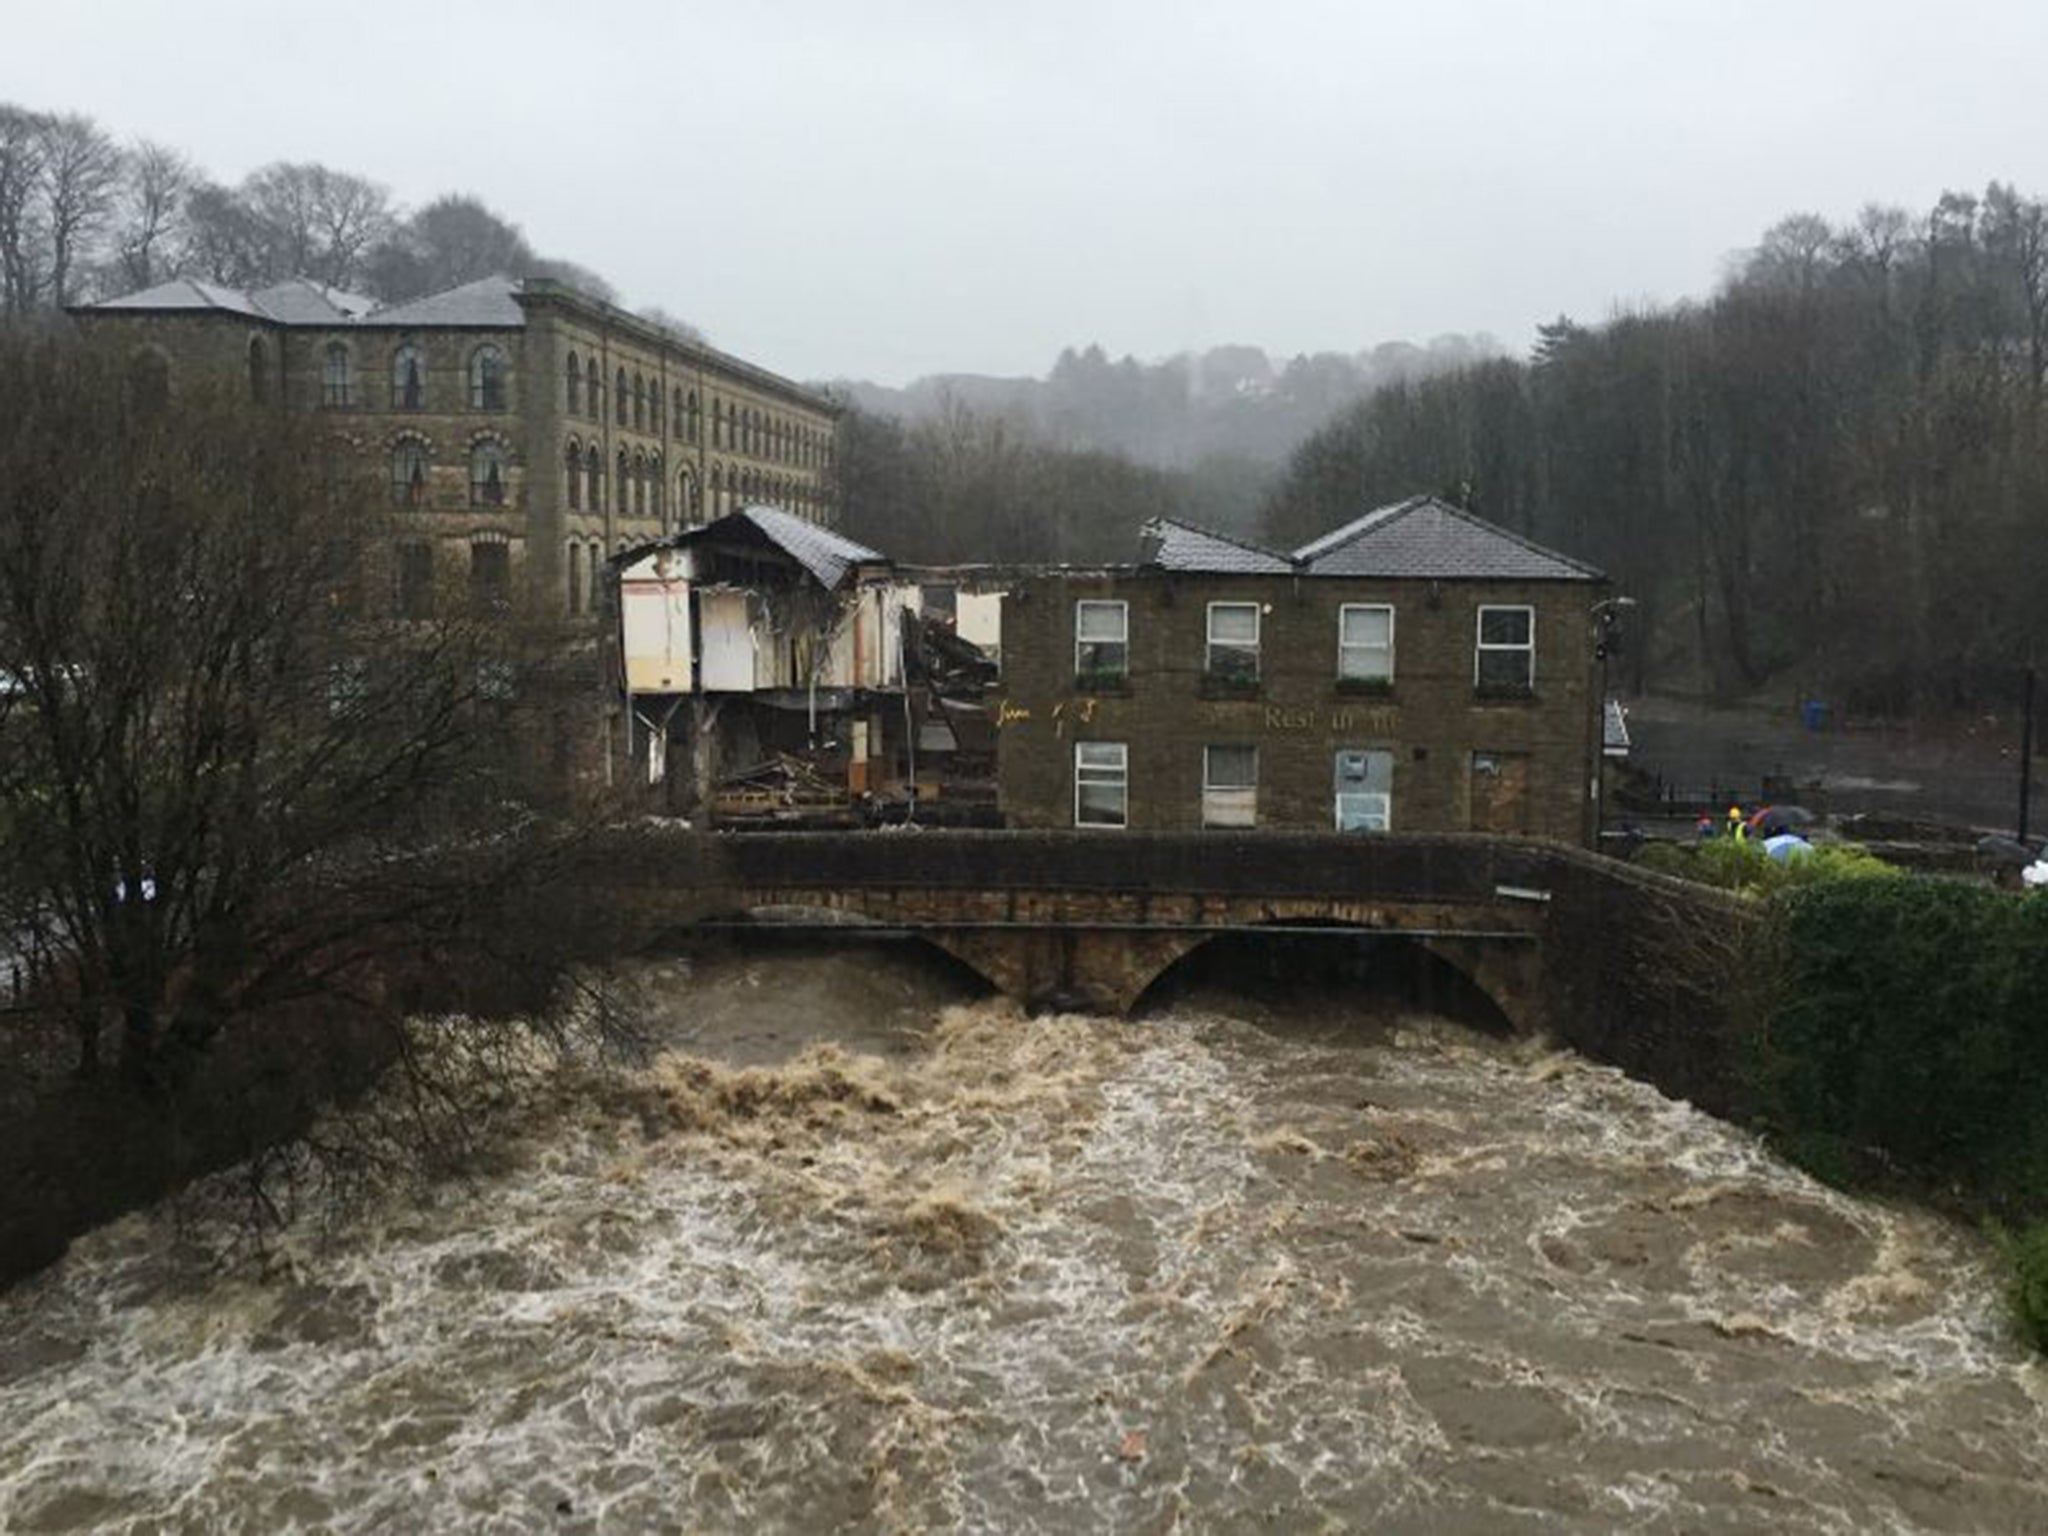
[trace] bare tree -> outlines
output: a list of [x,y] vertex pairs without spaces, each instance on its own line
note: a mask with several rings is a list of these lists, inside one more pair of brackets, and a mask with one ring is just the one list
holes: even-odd
[[19,319],[31,311],[40,300],[44,274],[44,234],[40,194],[45,149],[42,117],[9,104],[0,103],[0,315]]
[[48,230],[51,298],[60,309],[73,295],[73,272],[81,255],[112,213],[120,188],[123,156],[113,139],[88,116],[70,113],[44,120],[41,176]]
[[151,140],[138,141],[127,157],[115,219],[114,237],[120,281],[131,289],[148,288],[174,272],[182,252],[188,198],[201,181],[196,166],[179,151]]
[[242,201],[269,232],[273,252],[268,264],[272,277],[304,276],[335,286],[348,286],[360,280],[364,258],[375,244],[388,236],[394,223],[387,189],[367,179],[315,163],[278,162],[250,174],[242,186]]
[[242,288],[253,287],[272,279],[269,230],[235,190],[203,180],[189,191],[183,207],[187,244],[183,265],[191,274],[215,283]]
[[487,955],[494,968],[544,960],[550,940],[507,921],[545,840],[514,835],[525,821],[509,770],[522,704],[505,694],[521,663],[516,624],[463,611],[431,621],[382,620],[366,596],[381,532],[368,479],[310,424],[248,405],[243,390],[182,375],[171,392],[121,359],[61,342],[0,342],[0,696],[0,857],[7,933],[35,932],[56,962],[45,994],[73,1020],[82,1069],[97,1068],[103,1030],[116,1031],[123,1068],[148,1090],[170,1092],[221,1034],[315,1000],[352,1018],[393,1021],[404,1013],[407,978],[444,973],[453,954]]
[[703,343],[707,339],[702,329],[658,305],[647,305],[637,311],[638,317],[693,342]]

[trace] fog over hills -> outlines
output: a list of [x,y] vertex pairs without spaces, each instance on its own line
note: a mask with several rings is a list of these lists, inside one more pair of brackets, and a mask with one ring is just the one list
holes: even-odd
[[1386,384],[1422,379],[1504,354],[1500,342],[1489,334],[1438,336],[1424,346],[1396,340],[1351,353],[1327,351],[1281,359],[1254,345],[1220,345],[1147,363],[1128,355],[1113,361],[1100,345],[1064,349],[1044,378],[952,373],[927,375],[899,388],[854,379],[830,385],[861,409],[921,422],[959,409],[1002,417],[1035,436],[1067,448],[1113,451],[1161,468],[1191,468],[1206,461],[1235,459],[1275,466],[1338,409]]

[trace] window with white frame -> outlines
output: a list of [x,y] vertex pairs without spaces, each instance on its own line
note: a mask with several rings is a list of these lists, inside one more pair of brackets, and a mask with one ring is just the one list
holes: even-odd
[[1211,602],[1207,608],[1207,645],[1206,672],[1210,679],[1237,685],[1255,685],[1260,678],[1260,608],[1255,602]]
[[1122,601],[1082,600],[1075,604],[1075,672],[1077,680],[1085,684],[1122,682],[1128,675],[1128,604]]
[[1338,678],[1344,682],[1371,685],[1391,685],[1393,678],[1394,648],[1394,610],[1391,605],[1345,604],[1339,609]]
[[1479,692],[1505,696],[1527,695],[1534,690],[1534,608],[1519,606],[1482,606],[1478,609],[1475,657],[1475,684]]
[[1393,758],[1390,750],[1346,749],[1336,752],[1334,810],[1337,831],[1386,831],[1391,829],[1392,778]]
[[1128,820],[1128,760],[1126,743],[1080,742],[1075,745],[1075,826],[1123,828]]
[[1256,825],[1258,754],[1255,744],[1230,744],[1205,746],[1202,810],[1203,825],[1210,827],[1250,827]]

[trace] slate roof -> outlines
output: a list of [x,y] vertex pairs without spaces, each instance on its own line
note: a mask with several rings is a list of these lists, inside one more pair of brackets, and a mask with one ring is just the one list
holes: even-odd
[[359,318],[361,325],[390,328],[471,327],[513,329],[524,327],[526,316],[515,298],[520,288],[517,280],[498,274],[447,290],[373,311]]
[[293,278],[250,294],[248,298],[262,313],[285,324],[324,325],[345,324],[376,308],[377,300],[302,278]]
[[883,554],[781,509],[765,506],[749,506],[729,515],[745,518],[787,554],[800,563],[828,590],[837,588],[850,569],[857,564],[888,561]]
[[1149,539],[1158,540],[1157,548],[1151,552],[1148,563],[1172,571],[1219,573],[1285,574],[1294,569],[1288,558],[1241,541],[1215,534],[1169,519],[1159,518],[1145,523],[1142,532]]
[[1597,568],[1547,548],[1434,497],[1419,496],[1375,510],[1293,551],[1294,567],[1307,575],[1439,579],[1541,580],[1597,581],[1605,578]]
[[249,295],[235,289],[179,278],[133,293],[79,308],[154,312],[220,310],[256,318],[267,318]]

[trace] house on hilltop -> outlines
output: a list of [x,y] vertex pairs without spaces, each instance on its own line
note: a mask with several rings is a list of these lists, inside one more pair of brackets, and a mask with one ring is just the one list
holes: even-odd
[[1162,519],[1147,525],[1146,554],[1133,566],[1047,570],[1018,583],[1005,599],[999,783],[1002,814],[1010,827],[1145,828],[1256,827],[1485,832],[1592,841],[1602,735],[1595,634],[1607,582],[1599,570],[1426,495],[1374,510],[1287,554]]

